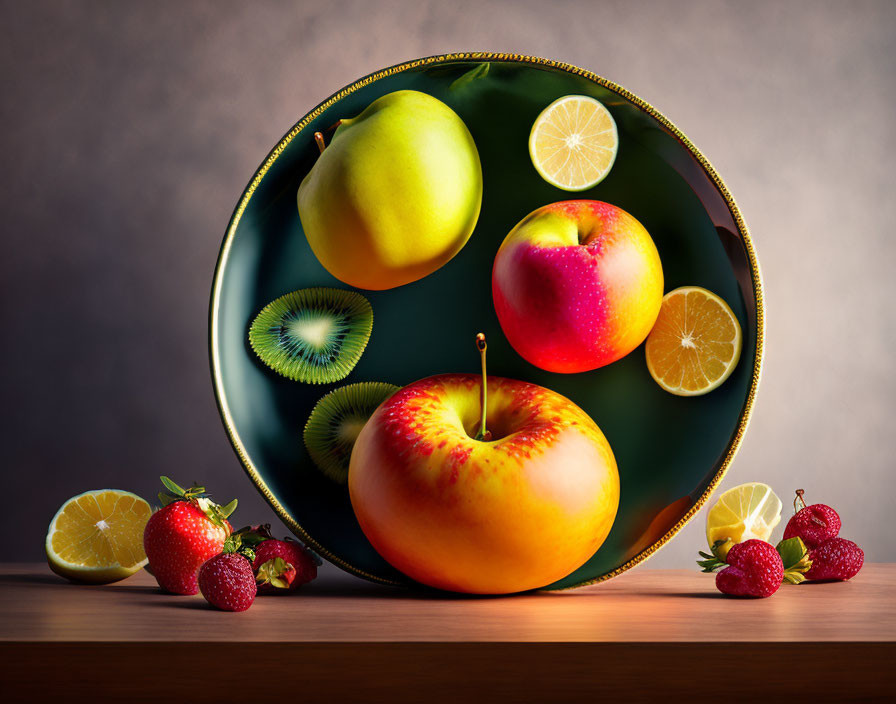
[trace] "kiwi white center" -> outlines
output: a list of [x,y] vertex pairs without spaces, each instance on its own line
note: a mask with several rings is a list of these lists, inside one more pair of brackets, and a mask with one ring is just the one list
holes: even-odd
[[355,417],[350,417],[342,420],[339,426],[338,433],[338,438],[343,442],[350,445],[354,443],[366,423],[366,419]]
[[334,325],[334,321],[332,317],[328,316],[318,316],[314,317],[308,316],[303,318],[295,320],[292,325],[291,333],[303,341],[309,346],[318,349],[324,348],[331,343]]

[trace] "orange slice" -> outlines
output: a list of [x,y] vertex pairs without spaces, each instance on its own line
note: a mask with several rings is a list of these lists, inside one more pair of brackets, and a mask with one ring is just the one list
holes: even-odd
[[534,167],[545,180],[558,188],[568,191],[581,191],[593,187],[606,177],[614,163],[618,148],[618,134],[615,122],[608,110],[598,101],[591,97],[579,95],[569,95],[554,101],[537,118],[530,133],[529,150]]
[[721,385],[731,374],[738,362],[742,346],[742,333],[736,317],[724,300],[708,290],[698,287],[681,287],[670,292],[664,296],[659,315],[646,343],[646,359],[649,372],[656,382],[668,392],[682,396],[693,396],[705,394]]
[[95,583],[108,583],[123,579],[142,568],[148,562],[143,547],[143,530],[153,510],[145,500],[129,492],[109,489],[86,492],[70,499],[58,510],[50,525],[45,544],[49,567],[59,575],[75,581]]

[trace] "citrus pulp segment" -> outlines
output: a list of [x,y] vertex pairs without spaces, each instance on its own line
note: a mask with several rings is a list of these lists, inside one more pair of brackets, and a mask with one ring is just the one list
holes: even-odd
[[558,188],[568,191],[581,191],[593,187],[606,177],[615,162],[619,142],[617,127],[611,114],[600,102],[591,97],[579,95],[569,95],[554,101],[537,118],[530,133],[529,150],[533,165],[545,180]]
[[715,294],[699,286],[677,288],[664,296],[659,315],[646,341],[646,359],[649,372],[656,382],[666,391],[681,396],[693,396],[705,394],[721,385],[732,373],[738,362],[742,346],[742,333],[736,317],[727,303]]
[[768,541],[773,530],[781,520],[782,503],[769,486],[762,483],[755,482],[737,486],[724,492],[707,514],[707,540],[711,547],[718,541],[730,541],[738,543],[751,539]]
[[117,581],[133,574],[146,564],[146,556],[143,547],[143,530],[152,512],[148,502],[129,492],[117,490],[98,490],[83,493],[68,500],[59,510],[50,524],[45,544],[48,563],[52,570],[61,576],[77,581],[100,583]]

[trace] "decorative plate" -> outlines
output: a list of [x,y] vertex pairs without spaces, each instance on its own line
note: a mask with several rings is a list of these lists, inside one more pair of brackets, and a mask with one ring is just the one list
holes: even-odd
[[[346,488],[333,483],[314,469],[303,445],[302,430],[315,401],[338,385],[369,380],[403,385],[438,372],[477,372],[479,363],[471,338],[482,330],[489,340],[489,373],[541,384],[570,398],[594,418],[612,444],[621,475],[621,504],[612,532],[597,553],[575,572],[546,588],[561,589],[608,579],[641,562],[674,536],[708,499],[734,457],[747,426],[759,378],[763,343],[763,303],[758,261],[738,207],[711,165],[677,128],[648,103],[593,73],[554,61],[516,55],[475,53],[429,57],[381,70],[342,89],[303,117],[269,153],[241,196],[224,238],[214,277],[210,313],[210,353],[215,392],[227,433],[251,480],[294,533],[325,558],[356,575],[380,582],[408,582],[373,550],[355,520]],[[348,288],[320,266],[303,235],[295,201],[299,184],[319,154],[312,135],[359,113],[377,97],[401,89],[423,90],[450,105],[468,125],[480,152],[484,184],[481,215],[472,237],[456,258],[428,277],[390,291],[363,292],[374,308],[373,333],[364,355],[348,378],[331,385],[304,385],[277,375],[258,360],[248,344],[247,327],[263,306],[284,293],[313,286]],[[665,393],[649,376],[642,346],[612,365],[584,374],[562,375],[539,370],[516,355],[502,334],[491,300],[490,277],[495,253],[508,232],[524,216],[541,205],[571,198],[597,199],[618,205],[641,221],[653,237],[663,262],[666,292],[681,285],[700,285],[722,296],[735,312],[744,333],[742,356],[733,374],[721,387],[704,396],[687,398]],[[533,121],[549,103],[566,94],[585,94],[600,100],[616,119],[620,143],[617,159],[608,177],[592,189],[572,195],[543,182],[531,162],[526,144]],[[551,550],[551,545],[533,545],[533,550]]]

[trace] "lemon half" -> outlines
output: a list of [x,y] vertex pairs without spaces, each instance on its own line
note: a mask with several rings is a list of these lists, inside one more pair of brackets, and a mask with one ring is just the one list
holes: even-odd
[[773,530],[781,520],[782,502],[767,484],[755,482],[740,485],[726,491],[721,495],[716,503],[707,513],[707,539],[711,548],[718,540],[739,543],[751,539],[769,540]]
[[143,531],[152,511],[148,503],[140,497],[127,491],[105,489],[85,492],[66,501],[51,521],[46,540],[46,553],[50,568],[59,575],[75,581],[94,583],[107,583],[124,579],[142,568],[148,562],[143,547]]

